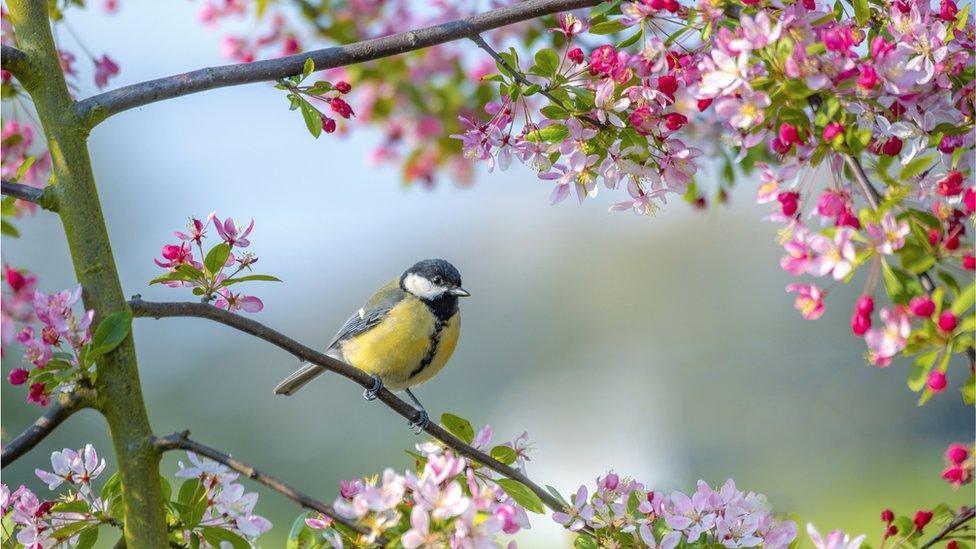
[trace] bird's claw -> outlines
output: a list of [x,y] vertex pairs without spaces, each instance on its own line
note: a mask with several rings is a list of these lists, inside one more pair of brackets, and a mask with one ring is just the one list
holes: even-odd
[[378,375],[373,375],[373,385],[369,388],[365,389],[363,393],[363,398],[368,401],[372,401],[377,398],[377,394],[383,387],[383,383],[381,379]]
[[415,420],[410,422],[409,425],[414,431],[414,435],[415,434],[419,435],[428,425],[430,421],[429,416],[426,410],[420,409],[419,412],[419,417]]

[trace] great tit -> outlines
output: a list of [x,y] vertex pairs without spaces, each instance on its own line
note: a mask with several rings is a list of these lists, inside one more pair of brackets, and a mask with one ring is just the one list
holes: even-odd
[[[327,355],[347,363],[373,376],[375,384],[364,392],[364,398],[372,401],[383,386],[391,390],[404,390],[421,412],[420,418],[411,425],[419,432],[429,422],[426,410],[409,388],[431,379],[443,368],[454,351],[460,332],[459,298],[471,295],[462,287],[459,271],[444,259],[427,259],[417,263],[375,293],[364,306],[354,313],[339,330],[326,350]],[[318,365],[307,363],[278,384],[273,391],[277,394],[291,395],[326,370]]]

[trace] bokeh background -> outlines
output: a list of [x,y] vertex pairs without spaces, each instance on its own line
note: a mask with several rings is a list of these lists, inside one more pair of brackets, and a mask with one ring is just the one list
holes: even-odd
[[[862,280],[835,291],[822,320],[802,321],[783,289],[790,278],[779,269],[774,225],[760,220],[768,212],[753,204],[754,183],[744,182],[728,206],[702,214],[676,202],[652,218],[607,213],[607,205],[623,194],[605,193],[585,205],[548,206],[549,186],[524,169],[480,175],[474,187],[462,189],[445,182],[432,191],[403,187],[396,170],[370,167],[364,157],[378,136],[370,131],[313,140],[280,92],[263,84],[207,92],[142,108],[112,118],[94,131],[89,146],[125,291],[158,300],[190,299],[189,292],[145,285],[160,272],[151,260],[189,216],[219,215],[256,219],[251,248],[260,256],[258,271],[277,275],[286,282],[250,286],[267,306],[256,318],[312,346],[325,346],[335,330],[375,289],[421,257],[446,257],[458,266],[473,297],[463,302],[464,332],[450,367],[418,393],[435,417],[446,410],[494,427],[498,442],[528,431],[534,444],[529,476],[568,492],[612,468],[661,489],[692,489],[699,477],[715,484],[734,477],[740,487],[765,493],[777,508],[827,529],[838,528],[879,538],[879,513],[886,506],[906,514],[941,501],[973,504],[972,489],[954,493],[938,477],[946,444],[973,437],[974,417],[952,390],[918,410],[905,382],[907,363],[879,371],[862,362],[863,342],[850,335],[847,319]],[[275,397],[270,389],[298,362],[267,344],[205,320],[144,320],[135,323],[143,386],[155,430],[161,435],[190,427],[195,438],[278,475],[326,501],[336,496],[338,480],[411,464],[403,450],[419,441],[399,418],[380,404],[363,402],[360,389],[335,376],[323,378],[293,398]],[[197,4],[188,2],[126,3],[115,17],[71,10],[68,21],[91,50],[110,52],[123,68],[116,86],[223,62],[218,55],[220,34],[196,23]],[[41,273],[41,290],[54,291],[75,284],[58,219],[41,213],[18,223],[26,238],[3,240],[3,261]],[[45,490],[33,473],[53,450],[93,442],[115,467],[103,420],[87,411],[75,416],[31,453],[2,472],[3,482]],[[276,494],[249,484],[261,494],[257,510],[276,524],[261,545],[281,547],[298,507]],[[2,384],[3,440],[16,434],[41,411],[23,402],[24,391]],[[571,540],[547,518],[538,517],[520,538],[524,547],[565,547]],[[171,476],[179,456],[168,455],[163,471]],[[20,362],[13,351],[4,360],[4,373]],[[81,96],[94,92],[83,77]]]

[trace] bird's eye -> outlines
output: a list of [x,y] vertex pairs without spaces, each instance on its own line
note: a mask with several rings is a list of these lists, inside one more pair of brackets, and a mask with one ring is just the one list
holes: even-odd
[[435,276],[432,281],[435,285],[442,285],[443,283],[443,278],[439,276]]

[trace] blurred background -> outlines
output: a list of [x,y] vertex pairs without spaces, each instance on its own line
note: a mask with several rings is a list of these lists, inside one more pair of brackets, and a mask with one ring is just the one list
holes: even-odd
[[[905,384],[906,362],[881,371],[863,363],[864,345],[848,331],[850,309],[863,281],[837,289],[820,321],[803,321],[782,289],[791,279],[778,268],[777,226],[760,220],[767,212],[753,203],[755,184],[744,181],[727,206],[703,214],[675,202],[652,218],[606,212],[625,192],[607,192],[585,205],[548,206],[549,186],[524,169],[481,175],[471,189],[444,182],[433,191],[403,187],[395,170],[371,168],[364,158],[379,136],[361,129],[348,138],[310,138],[298,114],[288,112],[283,94],[264,84],[223,89],[152,105],[114,117],[92,132],[90,150],[124,289],[153,300],[191,300],[188,291],[145,285],[161,272],[151,260],[191,215],[256,219],[251,248],[260,258],[256,271],[280,276],[284,284],[258,283],[248,288],[266,304],[255,318],[312,346],[323,347],[350,313],[377,288],[421,257],[445,257],[458,266],[473,297],[463,302],[464,332],[448,369],[417,393],[435,418],[445,410],[494,427],[497,443],[528,431],[534,446],[529,476],[568,493],[611,468],[661,490],[691,490],[699,477],[715,484],[733,477],[741,488],[765,493],[779,512],[792,512],[826,530],[836,528],[880,538],[879,511],[888,506],[905,515],[943,501],[956,505],[974,502],[971,488],[954,494],[939,477],[946,444],[973,437],[974,417],[952,390],[920,409]],[[189,319],[142,320],[135,323],[143,387],[155,431],[161,435],[190,427],[195,438],[264,469],[326,501],[335,498],[338,480],[412,465],[404,450],[419,442],[402,420],[380,404],[363,401],[360,387],[327,375],[293,398],[275,397],[271,389],[298,361],[265,343],[209,321]],[[71,10],[68,21],[92,50],[109,52],[123,69],[112,87],[223,62],[218,55],[220,35],[196,23],[194,2],[124,4],[117,16]],[[3,240],[3,261],[38,272],[42,291],[55,291],[76,284],[58,219],[41,213],[18,223],[25,238]],[[32,452],[2,472],[3,482],[47,491],[33,474],[54,450],[92,442],[115,467],[104,423],[94,412],[78,414]],[[261,495],[257,511],[276,524],[261,545],[280,547],[298,510],[293,502],[247,482]],[[35,418],[41,409],[24,403],[24,390],[2,384],[3,440],[9,440]],[[571,539],[547,518],[535,517],[532,529],[519,535],[523,547],[566,547]],[[170,476],[183,456],[167,455],[163,471]],[[21,362],[13,351],[4,359],[4,374]]]

